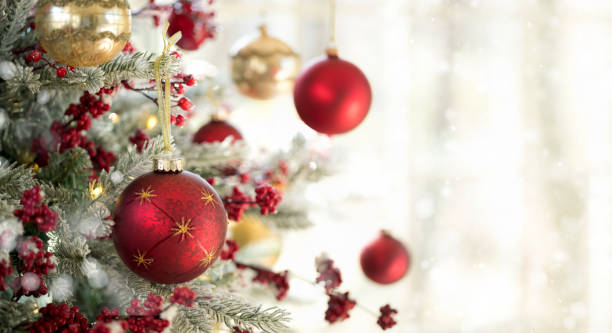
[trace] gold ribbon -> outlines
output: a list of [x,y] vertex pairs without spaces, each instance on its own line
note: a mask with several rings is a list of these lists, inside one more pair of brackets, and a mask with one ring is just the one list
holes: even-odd
[[[171,121],[170,123],[171,113],[170,99],[171,91],[170,76],[166,73],[161,73],[160,65],[162,58],[169,56],[170,48],[180,40],[181,36],[181,31],[177,32],[169,38],[167,36],[167,32],[169,25],[166,20],[162,30],[164,46],[161,54],[156,59],[154,63],[154,68],[156,84],[158,108],[161,121],[161,126],[164,145],[164,150],[168,152],[172,152],[171,139]],[[162,79],[164,82],[164,89],[162,89]]]

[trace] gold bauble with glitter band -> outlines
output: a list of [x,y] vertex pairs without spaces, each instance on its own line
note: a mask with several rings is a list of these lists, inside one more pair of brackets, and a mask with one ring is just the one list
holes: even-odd
[[108,62],[120,53],[130,38],[131,24],[131,15],[127,0],[39,0],[36,10],[35,21],[35,32],[43,48],[56,62],[75,67],[92,66],[97,66]]
[[300,58],[286,43],[268,35],[266,28],[263,24],[260,28],[260,35],[254,39],[249,36],[240,40],[235,44],[234,49],[231,53],[231,65],[232,79],[241,93],[247,96],[257,99],[269,99],[281,93],[291,92],[300,68]]

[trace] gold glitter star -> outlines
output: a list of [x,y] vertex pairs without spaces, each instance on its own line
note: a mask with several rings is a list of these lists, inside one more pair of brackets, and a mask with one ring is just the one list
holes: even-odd
[[207,266],[211,264],[214,259],[216,252],[215,248],[211,251],[210,252],[205,249],[203,250],[205,255],[200,261],[200,265],[205,266]]
[[172,231],[175,231],[174,236],[178,236],[181,237],[181,241],[183,241],[185,237],[185,235],[188,235],[193,238],[193,236],[190,231],[192,231],[195,229],[189,224],[191,223],[191,219],[185,219],[183,216],[180,223],[176,222],[176,227],[172,228]]
[[142,264],[146,270],[148,267],[153,261],[153,259],[151,258],[146,258],[146,252],[143,253],[142,254],[138,248],[137,253],[138,254],[133,255],[133,260],[137,263],[137,267],[138,267]]
[[140,205],[142,205],[143,201],[145,201],[149,203],[151,202],[151,198],[158,196],[155,194],[153,194],[154,190],[150,188],[152,187],[150,185],[145,189],[141,189],[141,191],[134,194],[140,199]]
[[208,193],[203,190],[201,193],[202,195],[201,199],[204,200],[207,205],[210,204],[214,207],[215,207],[215,199],[213,194],[212,193]]

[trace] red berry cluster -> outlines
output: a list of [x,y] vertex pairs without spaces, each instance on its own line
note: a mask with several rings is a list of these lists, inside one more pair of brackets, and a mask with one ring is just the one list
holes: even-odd
[[50,209],[47,205],[42,203],[42,198],[41,191],[39,186],[35,186],[34,188],[24,191],[23,195],[20,201],[22,208],[14,211],[13,214],[21,220],[24,225],[34,221],[39,231],[44,232],[55,230],[57,223],[58,214]]
[[325,313],[325,320],[330,323],[334,323],[338,321],[342,321],[350,317],[349,311],[355,307],[356,303],[355,301],[349,298],[349,292],[345,292],[344,294],[340,293],[328,293],[329,298],[328,303],[328,308]]
[[172,35],[178,31],[182,31],[182,37],[177,43],[178,46],[187,50],[197,50],[206,39],[214,38],[216,30],[216,26],[211,22],[215,15],[214,11],[205,11],[197,7],[194,7],[191,1],[185,0],[180,0],[174,4],[169,20],[169,27],[168,34]]
[[251,333],[251,331],[250,330],[245,328],[246,329],[243,329],[239,327],[233,327],[232,333]]
[[89,328],[87,319],[80,313],[78,307],[74,306],[71,308],[66,304],[57,305],[52,302],[40,310],[42,317],[30,325],[29,330],[32,333],[53,333],[57,332],[62,333],[75,333],[88,332]]
[[135,132],[134,136],[129,137],[129,139],[131,143],[136,145],[138,152],[142,152],[143,148],[147,146],[150,139],[149,138],[146,134],[145,132],[140,129],[137,129],[136,134]]
[[255,190],[256,197],[254,201],[249,195],[244,193],[236,186],[233,187],[232,194],[224,197],[223,200],[228,216],[231,220],[238,221],[242,218],[244,212],[251,207],[259,206],[261,214],[265,215],[276,212],[276,207],[282,199],[282,197],[278,191],[273,187],[267,184],[258,186]]
[[100,322],[109,323],[113,321],[116,321],[120,319],[120,314],[118,309],[110,309],[106,307],[102,309],[100,314],[96,317],[96,321]]
[[30,63],[34,62],[38,62],[41,58],[41,53],[39,50],[35,49],[34,48],[26,57],[26,61]]
[[262,215],[266,215],[270,213],[276,213],[276,206],[282,201],[282,197],[277,189],[267,184],[259,186],[255,188],[256,198],[256,204],[260,207],[260,211]]
[[3,259],[0,263],[0,291],[2,291],[6,290],[6,285],[5,278],[14,272],[10,261],[4,260]]
[[48,290],[42,275],[48,275],[56,266],[52,253],[44,250],[44,244],[42,240],[36,236],[32,236],[18,243],[17,254],[19,261],[18,269],[19,275],[16,279],[14,287],[16,296],[19,297],[23,295],[28,296],[40,297],[48,292]]
[[398,313],[398,311],[392,308],[391,308],[389,304],[386,305],[380,308],[380,315],[377,321],[377,324],[384,330],[385,330],[392,327],[396,325],[396,321],[391,316]]
[[256,271],[256,275],[252,281],[260,283],[266,285],[271,285],[275,287],[277,291],[276,297],[279,301],[283,300],[286,296],[290,287],[288,281],[288,270],[281,273],[276,273],[265,269],[252,266],[248,267]]
[[126,53],[131,54],[135,51],[135,49],[131,43],[131,42],[128,41],[124,47],[122,51],[122,52]]
[[173,290],[173,293],[169,301],[174,304],[180,304],[184,306],[191,307],[193,306],[196,295],[192,290],[187,287],[178,287]]
[[136,333],[161,332],[170,324],[168,320],[159,318],[159,315],[162,311],[163,298],[157,295],[149,294],[147,298],[143,303],[144,307],[141,307],[138,299],[134,299],[130,304],[130,306],[126,311],[130,317],[127,320],[129,331]]
[[48,165],[50,159],[49,154],[49,150],[47,149],[43,138],[38,139],[34,138],[32,142],[31,150],[30,151],[36,154],[35,161],[40,167],[44,167]]
[[111,165],[116,160],[116,156],[111,152],[106,150],[100,146],[96,148],[94,143],[88,140],[83,133],[91,127],[91,117],[97,118],[110,109],[110,105],[106,103],[102,100],[102,95],[114,91],[113,88],[102,89],[97,93],[98,97],[86,91],[80,98],[79,104],[71,104],[64,114],[72,118],[65,123],[58,121],[52,122],[51,131],[59,140],[59,153],[77,146],[87,150],[95,170],[104,170],[109,171]]
[[239,248],[238,244],[234,241],[230,239],[229,238],[226,242],[225,246],[220,254],[220,258],[223,260],[228,260],[235,261],[235,254],[239,249]]
[[223,198],[225,208],[228,214],[229,219],[236,221],[240,221],[242,217],[244,212],[252,206],[254,202],[251,197],[244,193],[236,186],[233,189],[232,194]]
[[319,274],[316,280],[317,283],[324,282],[326,291],[327,294],[331,292],[338,287],[339,287],[342,282],[341,274],[338,268],[334,267],[333,260],[326,257],[320,257],[322,258],[317,258],[316,263],[317,266],[316,269]]

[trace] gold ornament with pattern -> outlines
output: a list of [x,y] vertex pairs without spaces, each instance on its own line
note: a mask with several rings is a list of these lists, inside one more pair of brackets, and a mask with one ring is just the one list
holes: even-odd
[[59,63],[75,67],[96,66],[103,64],[111,60],[120,53],[130,38],[131,24],[131,16],[127,0],[40,0],[37,5],[35,19],[36,28],[35,32],[41,44],[49,55]]
[[264,24],[260,28],[260,35],[254,39],[249,36],[240,40],[235,44],[234,49],[231,53],[231,63],[232,79],[241,93],[256,99],[269,99],[281,93],[286,93],[291,91],[300,68],[300,58],[286,43],[269,35]]

